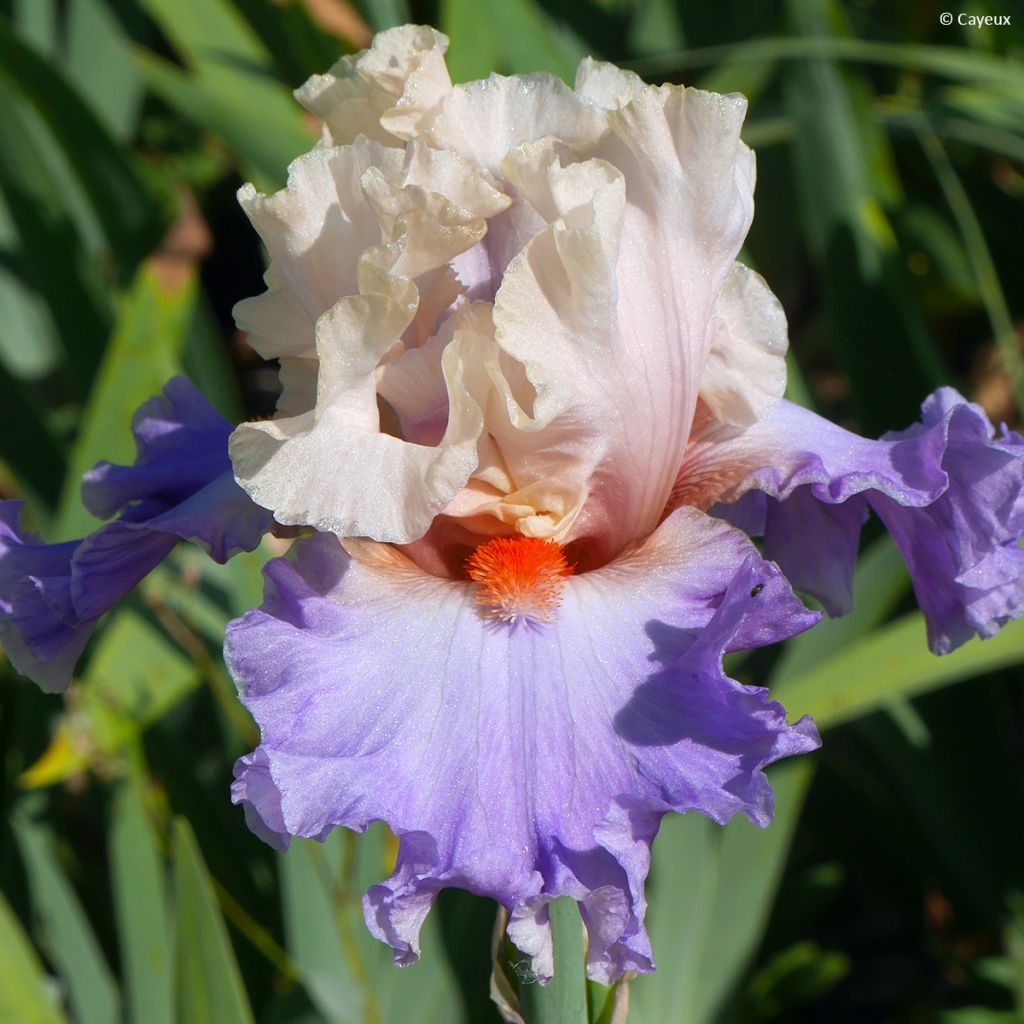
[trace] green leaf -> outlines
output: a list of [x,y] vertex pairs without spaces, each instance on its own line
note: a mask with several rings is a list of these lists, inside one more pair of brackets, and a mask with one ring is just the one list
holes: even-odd
[[[112,305],[108,295],[110,280],[100,270],[110,259],[110,248],[94,209],[44,120],[17,88],[0,74],[0,132],[6,143],[0,150],[0,190],[3,194],[4,239],[10,273],[25,296],[23,307],[34,301],[38,313],[28,324],[44,332],[26,337],[27,350],[18,361],[36,369],[56,367],[59,352],[73,393],[84,397],[93,378],[112,323]],[[22,318],[33,310],[22,308]],[[28,354],[37,351],[35,360]]]
[[64,80],[58,68],[40,57],[16,38],[4,19],[0,16],[0,72],[34,107],[67,157],[68,164],[81,185],[109,242],[109,252],[119,268],[122,278],[127,278],[142,257],[153,249],[163,226],[151,196],[125,152],[118,146],[92,110]]
[[[785,68],[784,99],[793,124],[792,148],[801,221],[824,286],[824,306],[832,334],[848,343],[835,346],[835,352],[849,379],[860,428],[872,435],[917,416],[917,397],[948,381],[950,375],[938,348],[933,343],[918,304],[908,300],[906,273],[889,216],[903,199],[888,139],[874,112],[867,83],[830,60],[818,57]],[[810,37],[832,34],[841,39],[850,32],[839,4],[831,0],[789,0],[788,7],[796,31]]]
[[735,991],[736,981],[760,940],[784,865],[814,765],[804,758],[780,763],[769,772],[776,800],[775,822],[763,831],[739,817],[724,828],[695,813],[665,817],[655,844],[652,874],[648,884],[648,927],[659,972],[651,977],[638,979],[631,988],[631,1023],[656,1024],[670,1020],[679,1024],[703,1024],[714,1019],[721,1004]]
[[938,658],[928,650],[924,618],[918,613],[913,613],[875,632],[794,678],[786,679],[781,689],[784,701],[791,714],[810,714],[821,728],[833,727],[872,711],[897,698],[918,695],[969,677],[1024,662],[1024,619],[1010,623],[996,636],[987,640],[973,640],[953,653]]
[[53,370],[59,358],[59,348],[54,339],[55,328],[53,320],[44,304],[29,286],[21,267],[14,263],[14,254],[23,246],[13,214],[0,187],[0,251],[6,258],[0,260],[0,306],[5,312],[5,329],[0,334],[0,360],[17,377],[38,379]]
[[[448,0],[441,10],[441,28],[452,39],[448,61],[454,81],[465,81],[498,70],[511,73],[547,72],[555,74],[570,83],[574,82],[577,65],[588,52],[588,47],[567,26],[552,21],[539,5],[530,0],[508,0],[482,8],[462,0]],[[484,67],[484,56],[489,63]]]
[[1024,364],[1016,328],[985,236],[966,191],[935,132],[927,122],[923,120],[918,125],[919,138],[961,233],[967,253],[977,279],[979,292],[998,345],[1001,351],[1019,412],[1024,412]]
[[67,33],[67,63],[69,79],[75,84],[81,96],[87,101],[113,137],[123,142],[128,140],[136,124],[143,97],[142,84],[132,56],[129,42],[108,4],[101,0],[72,0],[68,10]]
[[768,964],[757,973],[750,984],[749,999],[753,1004],[758,1019],[775,1019],[795,1011],[819,998],[832,989],[850,972],[849,957],[844,953],[822,950],[813,942],[805,940],[788,947],[775,955]]
[[119,1017],[119,996],[116,984],[79,902],[58,860],[51,840],[44,830],[23,815],[16,814],[13,826],[29,881],[33,907],[40,917],[46,936],[46,948],[68,989],[68,997],[76,1024],[115,1024]]
[[902,71],[916,71],[958,81],[990,86],[1009,96],[1024,96],[1024,68],[1013,59],[979,50],[928,44],[891,44],[856,38],[818,35],[803,38],[791,36],[765,37],[737,44],[733,43],[698,48],[625,63],[643,75],[651,77],[693,67],[713,67],[727,62],[804,61],[815,58],[892,66]]
[[115,332],[101,364],[71,457],[56,526],[58,536],[71,538],[95,528],[95,521],[82,506],[79,493],[82,476],[100,460],[131,464],[135,455],[131,429],[132,416],[142,403],[159,392],[169,378],[179,372],[182,349],[195,312],[197,285],[194,272],[182,283],[168,287],[149,266],[143,266],[120,306]]
[[196,666],[148,622],[126,607],[117,611],[101,637],[78,689],[78,705],[65,711],[50,746],[19,781],[28,788],[51,785],[89,767],[97,767],[114,756],[197,687],[200,680]]
[[519,986],[520,1004],[527,1024],[586,1024],[588,1019],[584,967],[584,948],[583,929],[577,903],[571,899],[563,897],[548,904],[554,950],[554,974],[546,986],[521,982]]
[[0,976],[4,981],[0,988],[0,1021],[16,1024],[67,1024],[67,1019],[60,1008],[55,988],[46,977],[32,947],[4,897],[0,893]]
[[293,841],[287,852],[280,855],[279,862],[286,947],[295,963],[311,1001],[332,1024],[357,1024],[364,1019],[364,995],[352,969],[358,970],[358,949],[346,951],[342,938],[348,925],[344,918],[347,911],[325,858],[339,851],[343,837],[335,831],[324,846],[305,840]]
[[114,808],[110,839],[111,865],[116,915],[125,980],[128,1020],[135,1024],[174,1024],[173,980],[170,926],[165,875],[157,839],[146,812],[139,781],[132,780],[122,785]]
[[285,86],[273,78],[271,58],[255,32],[226,0],[144,0],[144,5],[190,70],[186,73],[151,53],[139,53],[140,66],[149,87],[183,116],[224,139],[245,164],[245,171],[262,190],[272,189],[283,183],[288,163],[311,146],[315,138],[304,122],[300,107]]
[[409,23],[412,19],[407,0],[366,0],[357,6],[361,7],[374,31],[381,31],[388,28]]
[[212,883],[190,827],[184,819],[176,818],[173,827],[174,901],[175,905],[177,1020],[180,1024],[254,1024],[238,965],[215,897]]
[[63,453],[52,434],[40,408],[36,404],[22,383],[14,379],[4,368],[0,366],[0,430],[5,441],[4,459],[17,477],[28,497],[38,497],[49,509],[55,506],[62,486],[65,462]]
[[14,22],[20,35],[41,53],[51,56],[56,52],[58,38],[57,13],[56,0],[14,0]]
[[441,0],[439,22],[442,29],[453,42],[445,58],[454,83],[465,82],[485,78],[498,67],[501,56],[501,41],[494,29],[490,11],[475,0]]

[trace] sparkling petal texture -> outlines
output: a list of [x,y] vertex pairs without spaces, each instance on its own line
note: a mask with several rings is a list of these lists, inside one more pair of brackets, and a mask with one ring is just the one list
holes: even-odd
[[[236,318],[261,354],[288,362],[277,418],[240,426],[231,440],[232,461],[240,484],[281,522],[405,545],[426,537],[440,512],[479,534],[504,529],[564,543],[587,538],[594,562],[606,562],[656,527],[675,479],[700,393],[731,421],[749,423],[779,399],[784,381],[785,320],[763,282],[734,262],[753,215],[754,156],[739,139],[746,100],[678,87],[649,87],[609,66],[585,61],[576,93],[551,75],[500,77],[452,87],[442,64],[447,41],[431,29],[408,27],[380,34],[370,51],[344,59],[297,94],[328,126],[322,144],[292,165],[287,190],[267,198],[246,185],[238,196],[273,257],[266,293],[238,304]],[[741,378],[757,375],[760,385],[744,394]],[[395,416],[384,423],[382,401]]]
[[590,933],[589,973],[607,983],[625,970],[651,970],[651,954],[642,923],[650,842],[665,811],[698,810],[723,823],[739,811],[763,825],[771,816],[771,793],[761,769],[775,759],[812,749],[819,742],[809,719],[792,726],[763,690],[740,685],[722,674],[722,653],[776,642],[817,621],[793,596],[775,565],[762,561],[742,533],[689,508],[670,517],[641,547],[602,570],[566,579],[559,619],[549,627],[495,625],[483,617],[472,599],[472,583],[431,578],[389,547],[377,545],[319,537],[303,543],[295,564],[281,559],[268,566],[266,603],[229,627],[227,656],[243,700],[262,728],[262,745],[238,765],[234,794],[258,832],[284,845],[290,835],[322,838],[337,824],[360,830],[381,819],[402,839],[395,873],[366,894],[366,917],[372,932],[393,946],[399,964],[417,959],[419,926],[440,887],[458,886],[496,898],[511,911],[510,936],[533,957],[538,975],[551,974],[546,903],[563,893],[578,899]]
[[136,412],[132,425],[139,455],[132,467],[101,463],[86,475],[82,497],[93,514],[106,518],[123,509],[119,518],[79,541],[49,545],[19,530],[21,502],[0,502],[0,637],[15,667],[50,692],[66,689],[76,662],[100,616],[124,596],[172,551],[179,538],[197,542],[221,563],[237,551],[254,549],[273,521],[268,512],[255,506],[234,481],[226,449],[230,427],[187,379],[176,378]]
[[[429,27],[389,30],[296,93],[325,123],[321,144],[291,166],[288,189],[269,197],[243,187],[239,199],[272,254],[265,293],[238,305],[235,317],[264,357],[280,359],[283,390],[274,420],[240,425],[230,442],[238,482],[281,522],[310,525],[322,532],[268,567],[265,605],[230,626],[227,656],[243,700],[261,726],[261,746],[238,763],[233,793],[253,831],[273,845],[384,820],[401,839],[395,872],[365,895],[366,923],[404,965],[418,958],[418,931],[439,889],[454,885],[495,898],[509,910],[508,933],[545,979],[553,967],[547,903],[563,894],[578,900],[589,935],[588,974],[601,982],[654,967],[642,920],[651,843],[664,812],[697,810],[722,823],[739,811],[761,826],[772,816],[764,765],[818,744],[810,721],[787,725],[782,707],[723,675],[723,653],[780,641],[814,623],[778,567],[835,613],[846,609],[862,521],[874,507],[906,554],[937,651],[994,629],[1022,608],[1021,439],[995,436],[983,415],[948,391],[929,399],[921,426],[879,441],[863,440],[785,402],[787,327],[781,307],[761,277],[735,261],[753,216],[754,156],[739,138],[747,101],[676,86],[650,87],[633,74],[587,58],[572,89],[550,75],[498,76],[453,87],[443,62],[447,40]],[[765,562],[742,532],[765,535]]]
[[860,528],[870,508],[879,515],[903,553],[928,624],[930,645],[936,653],[947,653],[976,634],[986,638],[1024,611],[1024,449],[1024,438],[1006,429],[998,436],[982,411],[951,389],[941,389],[923,403],[921,423],[875,442],[861,438],[785,401],[755,427],[736,433],[708,418],[695,433],[678,481],[674,500],[706,507],[715,502],[727,503],[715,511],[752,533],[764,534],[766,555],[776,560],[796,586],[816,595],[834,615],[847,611]]

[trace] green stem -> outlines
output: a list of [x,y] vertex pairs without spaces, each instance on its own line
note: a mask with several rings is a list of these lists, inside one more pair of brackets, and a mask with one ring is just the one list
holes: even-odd
[[519,994],[522,1013],[527,1024],[587,1024],[588,1018],[584,966],[584,944],[582,924],[576,902],[568,898],[561,898],[548,905],[554,948],[554,975],[546,987],[535,983],[520,983]]

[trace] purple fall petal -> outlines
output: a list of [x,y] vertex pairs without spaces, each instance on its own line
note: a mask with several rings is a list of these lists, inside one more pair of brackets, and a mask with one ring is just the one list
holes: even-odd
[[715,513],[751,532],[764,534],[766,555],[776,560],[797,587],[814,594],[833,615],[847,611],[860,528],[869,508],[877,512],[903,553],[928,625],[930,647],[937,653],[948,653],[975,634],[986,638],[1024,611],[1024,551],[1019,547],[1024,530],[1024,438],[1006,429],[998,436],[982,411],[951,389],[941,389],[924,402],[921,423],[875,442],[861,438],[785,401],[768,418],[742,433],[707,427],[696,437],[683,468],[680,490],[685,493],[685,480],[728,480],[721,492]]
[[271,513],[255,506],[233,480],[226,444],[231,429],[187,379],[175,377],[160,394],[143,405],[132,420],[139,456],[130,467],[102,463],[87,474],[82,495],[89,509],[100,516],[122,515],[82,540],[49,546],[19,530],[20,502],[0,502],[0,637],[15,667],[50,692],[67,688],[73,668],[100,616],[121,599],[170,553],[179,538],[197,541],[221,563],[238,550],[252,550],[272,523]]
[[509,908],[512,940],[532,956],[538,976],[551,974],[547,902],[563,894],[578,900],[590,933],[588,973],[606,983],[627,970],[648,971],[653,965],[643,922],[643,888],[651,842],[664,812],[697,810],[722,823],[739,811],[762,825],[771,817],[771,793],[761,769],[776,759],[815,748],[819,740],[809,719],[787,726],[783,709],[760,690],[732,682],[722,673],[722,653],[776,642],[814,624],[775,566],[762,560],[742,534],[690,508],[671,516],[641,548],[603,569],[567,579],[557,621],[548,627],[489,623],[475,604],[472,584],[430,577],[385,546],[354,545],[351,558],[334,538],[321,536],[302,543],[295,563],[279,559],[268,566],[265,605],[229,626],[227,656],[244,701],[262,728],[262,745],[237,766],[234,794],[261,835],[324,837],[335,825],[360,830],[381,819],[401,838],[395,874],[369,890],[364,906],[370,931],[393,946],[398,964],[418,958],[418,929],[438,890],[452,885],[490,896]]

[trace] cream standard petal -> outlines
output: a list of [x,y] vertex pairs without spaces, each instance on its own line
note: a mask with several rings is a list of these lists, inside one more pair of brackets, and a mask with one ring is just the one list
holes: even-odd
[[522,144],[553,136],[569,146],[582,150],[592,145],[606,131],[606,117],[603,111],[585,103],[559,79],[547,74],[508,77],[491,75],[488,79],[454,87],[441,103],[437,115],[424,136],[432,147],[453,151],[496,174],[507,154]]
[[608,62],[596,61],[588,56],[582,60],[577,70],[575,92],[583,99],[609,111],[616,110],[629,103],[646,87],[644,81],[632,71],[622,69]]
[[403,154],[363,138],[350,147],[317,147],[291,164],[287,188],[267,197],[248,184],[239,191],[239,202],[268,249],[273,265],[266,278],[272,294],[287,289],[287,298],[277,295],[272,299],[256,298],[263,305],[254,312],[248,299],[237,307],[236,316],[244,330],[270,305],[283,330],[276,345],[270,335],[271,325],[260,325],[260,353],[266,358],[296,354],[297,312],[300,307],[307,316],[306,340],[311,339],[314,321],[343,296],[355,294],[358,290],[357,267],[362,253],[382,240],[380,222],[363,194],[362,179],[370,167],[391,180],[402,176]]
[[439,101],[452,89],[444,58],[448,43],[447,37],[427,26],[402,26],[377,34],[369,50],[341,58],[327,74],[313,76],[295,92],[297,99],[324,122],[331,140],[336,144],[350,143],[360,135],[394,146],[415,135],[421,123],[427,120]]
[[496,432],[487,421],[525,505],[572,493],[576,500],[561,503],[556,511],[583,510],[567,520],[545,510],[559,541],[590,538],[599,562],[653,530],[669,497],[684,450],[715,329],[712,311],[752,217],[753,158],[738,138],[745,106],[742,99],[675,88],[645,88],[631,102],[607,115],[612,131],[594,147],[603,159],[577,160],[571,148],[553,140],[520,147],[501,164],[501,173],[548,223],[509,266],[495,302],[494,316],[498,346],[523,364],[536,394],[530,430]]
[[727,277],[714,309],[712,345],[701,381],[700,395],[718,421],[726,424],[747,427],[765,417],[782,398],[786,385],[787,322],[781,305],[760,275],[736,262]]
[[[276,520],[286,524],[305,524],[343,536],[365,536],[394,543],[407,543],[424,534],[432,520],[465,484],[477,463],[476,442],[484,421],[473,401],[465,397],[449,420],[448,429],[437,448],[413,444],[381,432],[376,396],[375,376],[378,365],[401,331],[407,314],[387,297],[377,294],[344,299],[318,321],[317,334],[321,360],[316,409],[297,417],[243,424],[232,434],[230,449],[236,477],[257,503],[274,510]],[[446,380],[450,393],[463,397],[460,366],[453,366]]]
[[[299,416],[240,426],[233,437],[231,451],[237,480],[259,504],[272,509],[279,522],[308,524],[325,531],[407,544],[427,531],[432,519],[466,482],[476,463],[476,440],[483,425],[479,410],[460,383],[461,364],[444,365],[449,411],[446,431],[435,449],[382,433],[376,391],[386,364],[401,357],[403,336],[413,323],[421,301],[415,278],[436,281],[435,272],[480,241],[486,230],[485,219],[450,203],[445,197],[407,180],[416,174],[426,182],[435,163],[427,156],[392,166],[389,151],[361,139],[355,146],[331,151],[352,171],[352,151],[368,150],[384,159],[367,167],[359,177],[363,214],[373,219],[379,244],[366,248],[352,271],[328,267],[304,293],[307,302],[321,302],[355,278],[358,294],[341,297],[316,322],[316,402]],[[324,250],[309,257],[312,218],[287,217],[293,197],[286,193],[272,211],[259,210],[277,230],[273,237],[284,280],[300,261],[315,262],[329,258]],[[485,211],[499,210],[508,200],[487,182],[462,181],[459,195]],[[301,408],[310,376],[304,367],[281,410]],[[440,180],[474,169],[442,155],[435,164]],[[339,237],[346,222],[342,200],[330,205]],[[315,167],[322,178],[332,178],[330,156]],[[352,192],[351,173],[343,179]]]

